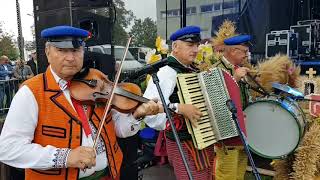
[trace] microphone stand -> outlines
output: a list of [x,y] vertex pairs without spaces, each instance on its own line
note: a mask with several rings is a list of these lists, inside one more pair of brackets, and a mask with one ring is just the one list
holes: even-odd
[[250,89],[251,89],[265,96],[269,96],[270,94],[256,81],[254,77],[252,77],[248,72],[246,76],[251,79],[252,82],[257,85],[257,88],[251,86],[248,82],[244,81],[241,81],[244,83],[248,85]]
[[159,79],[157,75],[157,71],[151,73],[151,74],[153,81],[157,88],[161,101],[163,105],[164,110],[166,114],[172,129],[173,134],[181,156],[185,167],[189,177],[189,180],[193,180],[193,179],[190,168],[189,167],[185,156],[183,152],[180,140],[177,134],[176,128],[175,127],[173,123],[171,114],[169,111],[169,109],[165,101],[161,88],[160,89]]
[[240,128],[239,121],[238,123],[237,116],[237,109],[232,100],[230,99],[226,101],[227,106],[232,114],[232,118],[234,121],[236,125],[237,130],[245,150],[251,165],[253,174],[254,174],[256,180],[261,180],[261,178],[258,172],[250,152],[247,141],[245,136]]

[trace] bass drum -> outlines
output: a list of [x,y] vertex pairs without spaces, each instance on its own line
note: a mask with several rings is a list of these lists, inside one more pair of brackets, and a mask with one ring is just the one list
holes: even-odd
[[299,144],[304,134],[305,124],[305,116],[302,110],[294,100],[283,98],[279,98],[275,96],[270,96],[270,97],[263,99],[257,101],[252,103],[245,109],[246,119],[245,123],[247,132],[247,139],[250,149],[257,154],[265,158],[273,159],[277,159],[284,158],[295,150]]

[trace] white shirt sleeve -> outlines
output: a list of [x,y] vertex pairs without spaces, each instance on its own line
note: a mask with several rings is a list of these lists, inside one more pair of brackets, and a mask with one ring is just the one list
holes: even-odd
[[53,160],[55,157],[55,152],[56,154],[59,149],[49,145],[45,147],[35,143],[31,143],[34,137],[34,132],[37,125],[38,119],[38,105],[34,96],[30,89],[26,86],[22,86],[16,94],[13,99],[8,113],[1,133],[0,140],[0,161],[11,166],[20,168],[24,168],[47,169],[52,168],[55,164]]
[[[175,70],[168,66],[166,66],[162,68],[161,67],[157,74],[158,75],[160,87],[163,93],[165,101],[166,101],[165,104],[169,104],[170,102],[169,98],[173,92],[176,85],[176,78],[177,74]],[[144,120],[145,122],[148,126],[157,130],[164,130],[166,125],[167,118],[165,113],[161,113],[157,115],[147,116],[146,116]],[[147,88],[143,96],[149,99],[153,99],[156,98],[160,100],[160,97],[157,88],[153,82],[152,78],[150,78]]]
[[141,122],[136,120],[131,113],[129,114],[122,113],[117,111],[114,109],[112,109],[112,117],[115,124],[115,129],[117,137],[122,138],[124,138],[129,137],[134,135],[139,131]]

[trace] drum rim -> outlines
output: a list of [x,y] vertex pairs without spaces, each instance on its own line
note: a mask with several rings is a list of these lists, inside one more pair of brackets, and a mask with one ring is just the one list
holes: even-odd
[[[294,152],[298,147],[301,142],[303,137],[305,133],[305,127],[301,128],[303,127],[299,124],[301,123],[297,123],[299,128],[299,140],[294,149],[287,154],[282,156],[270,156],[264,155],[261,153],[253,149],[249,143],[249,141],[248,140],[248,145],[251,151],[252,151],[256,154],[264,158],[271,159],[282,159],[286,158],[286,157]],[[259,100],[254,102],[250,102],[247,106],[244,110],[245,113],[245,109],[247,109],[249,106],[259,102],[270,102],[274,104],[280,104],[281,108],[282,107],[293,116],[296,121],[297,122],[298,122],[298,118],[295,115],[295,114],[283,107],[280,102],[279,102],[275,100],[261,99]],[[304,113],[302,113],[303,118],[303,122],[306,123],[306,121]],[[302,110],[300,106],[298,105],[297,105],[300,111]],[[285,98],[286,100],[291,101],[293,100],[286,98]],[[303,131],[303,132],[300,131],[304,130]]]

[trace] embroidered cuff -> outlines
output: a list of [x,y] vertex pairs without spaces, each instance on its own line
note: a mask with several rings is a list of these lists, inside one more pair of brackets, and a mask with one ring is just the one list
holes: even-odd
[[71,150],[72,149],[64,148],[58,148],[55,153],[54,156],[53,162],[54,162],[53,168],[67,168],[67,158]]

